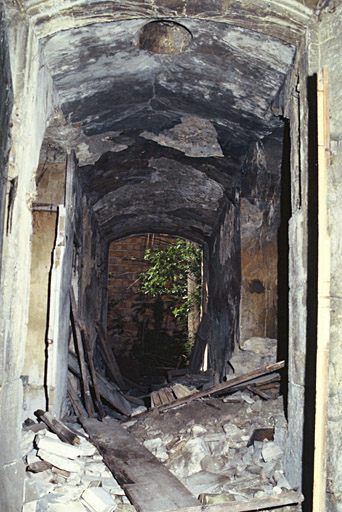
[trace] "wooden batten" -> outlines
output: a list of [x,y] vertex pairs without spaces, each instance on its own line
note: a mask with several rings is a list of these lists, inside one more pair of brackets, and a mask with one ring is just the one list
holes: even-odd
[[314,466],[313,512],[326,512],[326,506],[327,452],[328,384],[329,361],[330,323],[330,241],[328,225],[328,176],[330,149],[329,114],[329,97],[328,74],[327,67],[318,74],[317,87],[317,115],[318,137],[318,303],[316,389],[315,443]]

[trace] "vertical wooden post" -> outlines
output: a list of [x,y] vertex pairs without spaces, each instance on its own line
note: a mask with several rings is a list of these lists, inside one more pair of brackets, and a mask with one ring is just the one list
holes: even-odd
[[328,76],[327,67],[318,74],[317,87],[317,114],[318,136],[318,307],[317,330],[317,352],[315,438],[314,469],[313,512],[326,512],[326,463],[328,404],[329,343],[330,339],[330,243],[328,219],[328,207],[327,203],[328,197],[328,173],[330,153],[329,114],[329,99]]

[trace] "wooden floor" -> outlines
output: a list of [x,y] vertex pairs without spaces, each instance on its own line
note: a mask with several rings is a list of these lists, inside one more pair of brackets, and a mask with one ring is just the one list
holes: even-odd
[[84,418],[82,422],[85,429],[99,450],[105,462],[126,493],[138,512],[165,512],[200,505],[200,503],[168,469],[148,450],[141,444],[114,419],[106,419],[106,423],[93,419]]

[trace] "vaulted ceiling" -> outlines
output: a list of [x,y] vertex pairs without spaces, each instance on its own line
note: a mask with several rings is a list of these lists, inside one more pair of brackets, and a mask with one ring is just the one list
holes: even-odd
[[25,0],[24,5],[34,24],[59,95],[61,109],[66,119],[78,133],[75,140],[81,180],[98,219],[101,230],[108,239],[148,230],[178,233],[200,241],[210,236],[225,200],[234,200],[235,188],[243,160],[251,144],[266,137],[279,127],[284,82],[293,62],[297,45],[315,11],[316,0],[297,1],[293,0],[196,0],[46,1]]

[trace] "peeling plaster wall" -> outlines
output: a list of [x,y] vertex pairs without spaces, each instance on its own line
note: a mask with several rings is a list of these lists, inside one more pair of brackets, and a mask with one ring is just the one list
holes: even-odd
[[241,275],[240,260],[240,239],[239,206],[227,201],[226,206],[221,216],[220,222],[214,231],[208,245],[208,313],[210,317],[209,342],[209,360],[217,379],[221,380],[225,376],[226,364],[230,358],[235,346],[239,341],[239,315]]
[[22,409],[23,395],[21,377],[24,360],[28,313],[29,285],[32,220],[30,208],[35,190],[35,185],[32,179],[38,164],[39,153],[47,120],[51,114],[56,100],[52,81],[43,63],[37,41],[30,25],[14,11],[6,12],[8,42],[13,88],[14,105],[12,114],[11,143],[8,172],[9,179],[18,178],[18,185],[13,206],[12,229],[3,239],[0,302],[1,319],[0,326],[0,425],[1,437],[0,464],[0,509],[9,512],[17,512],[21,509],[22,499],[23,465],[20,452],[21,416],[18,412]]
[[67,412],[66,398],[67,392],[68,352],[70,333],[70,288],[72,268],[72,262],[73,246],[72,242],[73,220],[64,206],[60,205],[58,208],[58,216],[55,243],[53,254],[49,286],[50,290],[50,294],[48,324],[48,328],[46,340],[47,344],[47,351],[46,382],[48,397],[48,410],[59,418]]
[[[33,211],[33,221],[30,292],[28,328],[27,336],[25,362],[22,377],[24,388],[23,420],[33,416],[34,411],[38,408],[45,409],[46,405],[45,381],[46,375],[46,343],[50,280],[53,252],[55,245],[58,214],[56,211]],[[36,173],[37,193],[34,204],[64,205],[65,193],[65,162],[45,162],[39,165]]]
[[33,223],[30,290],[28,327],[24,367],[22,372],[24,389],[23,420],[33,416],[33,412],[38,408],[45,409],[46,405],[46,400],[44,387],[45,365],[45,345],[48,299],[49,277],[51,266],[51,258],[55,240],[56,222],[56,212],[39,212],[35,211],[33,215]]

